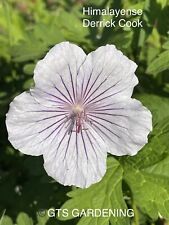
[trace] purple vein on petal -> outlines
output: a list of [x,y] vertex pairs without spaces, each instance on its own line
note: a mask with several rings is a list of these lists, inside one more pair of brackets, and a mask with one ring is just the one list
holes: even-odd
[[118,144],[108,136],[103,130],[104,129],[99,128],[96,124],[97,123],[91,125],[94,125],[92,126],[95,131],[100,137],[104,142],[105,142],[105,141],[102,135],[100,135],[100,133],[98,132],[100,132],[104,135],[112,142],[116,144]]
[[[87,93],[84,93],[83,98],[84,96],[85,101],[88,96],[93,87],[97,81],[101,74],[103,70],[103,67],[101,70],[92,84],[89,89]],[[88,86],[87,84],[86,89],[87,91]]]
[[71,73],[70,65],[68,63],[68,67],[70,74],[71,82],[73,94],[74,100],[76,99],[75,93],[75,89],[74,85],[72,71]]
[[[58,128],[60,128],[56,134],[57,135],[63,127],[65,125],[65,121],[64,121],[58,125],[49,135],[44,138],[42,139],[44,140],[42,140],[37,143],[36,144],[36,145],[40,144],[48,139]],[[39,135],[42,134],[38,132],[37,134]]]
[[56,115],[48,117],[46,117],[42,119],[35,121],[38,122],[39,122],[50,119],[62,116],[66,116],[66,114],[64,113],[62,114]]
[[[65,121],[64,121],[58,125],[48,136],[44,138],[41,142],[46,141],[54,132],[58,130],[58,133],[57,131],[56,135],[59,134],[59,133],[65,124]],[[59,130],[57,129],[60,128]]]
[[81,66],[80,66],[78,71],[77,72],[77,79],[80,72],[81,67],[83,71],[83,77],[81,85],[81,99],[83,95],[84,82],[85,76],[84,68],[84,64],[85,60],[84,61]]
[[[66,157],[69,146],[72,135],[72,130],[69,135],[69,137],[66,148],[64,158],[65,161]],[[66,133],[65,132],[65,134],[66,134]]]
[[119,116],[129,118],[129,116],[121,114],[115,114],[102,112],[95,112],[95,114],[102,115],[116,116]]
[[59,73],[57,73],[59,76],[61,80],[61,81],[65,88],[70,98],[72,104],[74,101],[67,86],[66,85],[62,77]]
[[[66,95],[64,95],[64,93],[58,89],[57,87],[54,85],[54,87],[67,101],[63,100],[65,103],[71,103],[71,101],[67,97]],[[67,102],[68,101],[68,102]]]
[[83,98],[85,98],[85,96],[89,83],[93,73],[93,67],[92,69],[89,76],[87,83],[85,87],[85,90],[83,91],[84,83],[85,75],[83,78],[81,92],[82,92],[81,95],[83,93]]
[[32,111],[33,110],[29,111],[24,111],[27,112],[56,112],[54,113],[58,112],[62,112],[63,113],[68,111],[66,110],[36,110]]
[[[45,131],[55,125],[61,121],[66,119],[65,118],[64,116],[63,119],[62,117],[59,121],[58,119],[55,123],[53,123],[49,126],[38,132],[39,133],[41,133]],[[64,122],[66,121],[62,121]]]
[[78,164],[79,155],[78,148],[78,133],[76,132],[75,146],[77,158],[76,156],[76,161],[77,169],[79,165]]
[[[97,64],[95,64],[92,68],[92,70],[90,74],[90,76],[87,83],[85,90],[85,94],[84,92],[83,97],[85,100],[86,98],[92,89],[98,79],[102,73],[104,68],[104,65],[94,81],[91,85],[86,95],[86,92],[88,87],[92,76],[93,74],[93,72]],[[102,65],[106,64],[105,63],[105,55],[104,57],[103,64]],[[84,79],[83,80],[84,82]]]
[[[97,159],[98,161],[98,157],[96,153],[96,150],[92,141],[89,135],[87,130],[85,130],[86,135],[90,143],[90,145],[91,145]],[[93,137],[92,133],[90,131],[90,135]]]
[[[65,138],[67,134],[67,130],[66,129],[59,143],[58,144],[57,149],[56,147],[55,157],[57,157],[57,154],[61,145],[63,142],[63,141]],[[55,137],[56,137],[56,136],[55,135]]]
[[85,142],[82,131],[81,129],[81,132],[80,132],[83,144],[84,148],[87,161],[88,163],[88,156]]
[[[90,118],[91,121],[95,126],[97,124],[104,128],[115,136],[120,139],[120,136],[115,133],[101,123],[92,118]],[[93,123],[93,122],[94,122],[95,123]]]
[[124,110],[124,108],[102,108],[98,109],[90,110],[90,113],[100,112],[105,111],[109,111],[109,110],[113,111],[120,110]]
[[90,114],[89,118],[95,117],[93,118],[99,119],[103,121],[107,122],[111,124],[119,127],[124,129],[128,130],[128,128],[122,126],[107,119],[101,117],[95,116],[97,115],[92,115]]
[[[68,102],[61,98],[57,96],[50,93],[46,92],[42,90],[41,91],[48,95],[56,98],[57,99],[58,99],[63,102],[69,104],[67,103],[71,103],[72,102]],[[56,90],[58,90],[58,92],[62,95],[64,94],[57,88]]]
[[88,102],[86,104],[90,103],[94,104],[106,99],[116,95],[117,94],[124,90],[126,90],[126,88],[124,89],[119,91],[115,93],[113,93],[105,97],[93,102],[93,99],[92,99]]
[[[86,136],[88,139],[91,146],[91,150],[92,149],[94,153],[98,163],[96,164],[97,166],[97,171],[96,169],[94,165],[95,164],[91,164],[92,168],[93,166],[93,171],[95,171],[95,173],[96,177],[99,170],[99,166],[98,168],[99,162],[98,157],[96,153],[96,151],[94,147],[93,143],[88,133],[87,134],[87,130],[86,129],[84,134],[86,134]],[[89,145],[88,148],[90,147]],[[86,138],[85,139],[86,141]]]
[[93,102],[93,100],[97,99],[99,97],[104,94],[111,89],[117,85],[121,80],[117,81],[116,83],[105,90],[93,98],[89,101],[88,100],[103,84],[107,79],[108,78],[106,78],[105,80],[101,82],[99,86],[89,95],[87,99],[85,99],[85,104],[87,104]]

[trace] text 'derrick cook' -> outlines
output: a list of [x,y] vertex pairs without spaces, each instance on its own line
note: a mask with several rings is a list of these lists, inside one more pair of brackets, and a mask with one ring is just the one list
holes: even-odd
[[[83,7],[82,11],[84,16],[112,16],[116,19],[110,19],[108,20],[104,18],[101,20],[94,20],[87,18],[83,18],[83,27],[117,27],[115,26],[124,27],[143,27],[143,21],[139,18],[137,18],[143,14],[143,13],[142,9],[114,9],[110,8],[100,9],[96,9],[92,7]],[[127,20],[126,18],[120,18],[123,17],[123,16],[130,17],[137,17],[133,19],[131,20]],[[121,19],[117,19],[117,17],[121,17],[119,18]]]

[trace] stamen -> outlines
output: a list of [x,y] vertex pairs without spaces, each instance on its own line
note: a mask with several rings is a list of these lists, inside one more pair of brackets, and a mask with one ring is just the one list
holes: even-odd
[[75,104],[77,105],[73,105],[72,109],[73,113],[78,114],[83,112],[84,110],[84,108],[79,104]]
[[[80,133],[84,128],[84,122],[86,119],[85,111],[84,110],[83,106],[79,104],[76,104],[72,106],[72,111],[69,117],[70,121],[70,122],[68,130],[68,134],[70,134],[72,132]],[[76,130],[73,130],[74,129]]]

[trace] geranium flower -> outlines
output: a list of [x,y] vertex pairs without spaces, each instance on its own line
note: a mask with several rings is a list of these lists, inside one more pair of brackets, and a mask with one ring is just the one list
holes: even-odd
[[38,62],[34,71],[34,75],[35,87],[28,92],[25,92],[16,97],[10,105],[6,121],[9,139],[14,148],[18,149],[25,154],[36,156],[43,154],[44,162],[44,167],[48,174],[61,184],[68,185],[73,185],[84,188],[101,180],[106,170],[106,163],[107,153],[118,156],[127,155],[135,155],[147,142],[147,136],[152,129],[152,117],[150,111],[146,108],[138,101],[131,98],[134,86],[138,84],[138,80],[134,73],[136,69],[137,65],[126,57],[113,45],[108,45],[101,47],[87,55],[84,52],[81,48],[68,42],[64,42],[54,46],[43,59]]

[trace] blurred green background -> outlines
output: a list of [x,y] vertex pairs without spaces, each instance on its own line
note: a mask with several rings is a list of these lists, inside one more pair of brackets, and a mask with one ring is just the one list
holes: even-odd
[[[0,132],[0,225],[31,225],[35,224],[42,225],[63,224],[96,225],[129,225],[147,225],[168,224],[169,212],[169,105],[169,0],[163,0],[110,0],[93,0],[89,1],[81,0],[0,0],[0,123],[1,127]],[[119,174],[110,167],[105,179],[97,187],[97,184],[86,190],[73,190],[69,196],[73,199],[68,201],[67,193],[73,189],[69,187],[65,187],[57,183],[47,176],[43,167],[43,158],[26,156],[13,149],[8,140],[5,122],[5,115],[8,110],[9,104],[15,96],[33,86],[33,69],[38,60],[42,58],[53,45],[66,40],[81,46],[87,54],[101,45],[114,44],[126,55],[138,64],[137,74],[140,84],[135,88],[134,97],[141,100],[153,113],[154,131],[150,137],[150,142],[136,157],[128,157],[114,158],[112,164],[119,168]],[[99,203],[104,196],[106,203],[98,206],[103,208],[127,206],[135,209],[135,217],[130,219],[90,219],[75,219],[71,220],[43,217],[38,216],[37,212],[39,209],[58,208],[66,202],[65,207],[88,208],[96,207],[92,201]],[[129,20],[139,19],[143,20],[143,28],[123,28],[119,27],[111,28],[83,28],[82,23],[82,6],[91,6],[95,8],[104,8],[108,7],[116,9],[143,9],[143,16],[120,16],[116,18],[112,16],[89,16],[85,18],[93,20],[112,19],[117,21],[122,18]],[[120,177],[118,188],[112,183]],[[113,172],[113,178],[108,177]],[[98,187],[102,187],[103,194]]]

